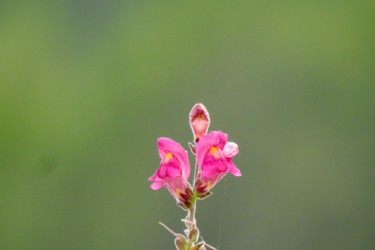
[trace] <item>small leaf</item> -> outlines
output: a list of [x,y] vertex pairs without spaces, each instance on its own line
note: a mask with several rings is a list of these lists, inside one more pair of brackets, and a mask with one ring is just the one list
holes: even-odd
[[188,144],[192,153],[195,155],[196,153],[196,146],[192,143],[188,142]]

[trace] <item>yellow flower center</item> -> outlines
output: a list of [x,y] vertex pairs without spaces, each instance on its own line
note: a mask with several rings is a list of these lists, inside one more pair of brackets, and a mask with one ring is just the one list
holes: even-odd
[[216,159],[220,158],[220,154],[218,148],[214,146],[210,148],[210,151],[209,151],[212,156]]
[[170,152],[168,152],[165,157],[165,162],[169,162],[172,157],[173,157],[173,154]]

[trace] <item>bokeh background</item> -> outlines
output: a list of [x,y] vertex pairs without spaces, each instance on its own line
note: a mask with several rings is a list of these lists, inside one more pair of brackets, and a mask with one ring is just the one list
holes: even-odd
[[198,222],[204,239],[221,250],[232,249],[375,249],[375,131],[375,18],[373,1],[125,1],[103,1],[68,0],[64,1],[0,1],[0,249],[91,249],[174,249],[172,237],[156,223],[160,220],[178,232],[184,228],[179,220],[185,216],[165,189],[156,192],[151,190],[147,179],[157,168],[160,160],[156,148],[156,138],[163,135],[173,138],[186,147],[192,136],[188,123],[188,113],[195,102],[204,102],[212,117],[211,129],[229,132],[230,139],[239,144],[240,153],[234,160],[244,175],[239,179],[229,175],[215,187],[213,196],[198,204]]

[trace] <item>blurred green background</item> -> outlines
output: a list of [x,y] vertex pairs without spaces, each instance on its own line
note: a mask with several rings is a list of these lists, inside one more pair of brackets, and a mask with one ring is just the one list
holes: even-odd
[[174,249],[172,237],[156,223],[161,221],[180,232],[184,225],[178,220],[185,216],[165,189],[157,192],[151,190],[147,178],[157,169],[160,160],[156,149],[156,137],[169,136],[186,147],[192,136],[188,123],[188,113],[195,102],[203,102],[209,110],[212,120],[211,129],[226,131],[239,146],[241,153],[234,160],[244,175],[239,179],[229,175],[215,187],[213,196],[198,204],[198,223],[205,240],[220,249],[375,249],[375,69],[375,5],[372,1],[167,1],[48,1],[0,2],[0,249]]

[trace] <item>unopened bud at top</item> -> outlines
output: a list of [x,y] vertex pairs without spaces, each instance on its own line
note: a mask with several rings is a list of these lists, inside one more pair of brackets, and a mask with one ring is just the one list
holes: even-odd
[[207,134],[208,128],[210,124],[210,119],[208,111],[202,103],[199,103],[194,105],[190,113],[189,118],[189,122],[194,135],[194,142],[198,142],[200,137],[203,135]]

